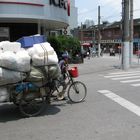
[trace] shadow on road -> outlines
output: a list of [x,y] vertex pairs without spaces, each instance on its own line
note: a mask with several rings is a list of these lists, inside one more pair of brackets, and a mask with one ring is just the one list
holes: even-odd
[[[24,118],[21,114],[18,108],[19,107],[14,106],[16,105],[10,104],[4,104],[0,106],[0,123],[8,122],[10,121],[14,121],[22,119],[24,119]],[[66,105],[68,103],[64,102],[60,102],[58,103],[52,103],[51,105],[47,105],[46,103],[46,107],[44,111],[39,116],[54,115],[60,112],[61,111],[61,107]]]
[[[13,104],[2,104],[4,105],[0,105],[0,123],[8,122],[10,121],[14,121],[22,119],[24,119],[24,118],[21,114],[18,108],[18,107]],[[41,113],[42,114],[36,117],[50,115],[54,115],[60,112],[62,107],[65,107],[66,105],[73,104],[69,101],[68,100],[64,101],[53,101],[50,105],[46,104],[45,110]]]
[[15,105],[11,104],[3,104],[5,105],[1,105],[0,108],[0,122],[2,122],[13,121],[18,120],[22,118],[20,113],[18,109]]

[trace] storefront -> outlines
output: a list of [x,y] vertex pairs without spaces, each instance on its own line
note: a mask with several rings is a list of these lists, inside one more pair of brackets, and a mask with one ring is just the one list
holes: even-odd
[[49,31],[58,29],[62,29],[68,26],[68,17],[70,13],[70,6],[69,1],[61,0],[15,0],[0,0],[0,32],[3,32],[0,36],[0,41],[3,40],[7,39],[11,41],[14,41],[23,36],[26,36],[36,34],[42,34],[46,35]]

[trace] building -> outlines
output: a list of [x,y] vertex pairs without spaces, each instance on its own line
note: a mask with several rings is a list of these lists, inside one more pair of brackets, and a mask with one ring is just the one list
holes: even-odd
[[69,22],[69,26],[70,30],[71,30],[78,27],[78,9],[79,8],[75,7],[75,0],[71,0],[71,1],[70,5],[71,3],[70,7],[70,11]]
[[[47,35],[55,33],[55,31],[58,31],[63,34],[62,29],[67,27],[69,24],[70,4],[70,0],[65,1],[65,0],[15,0],[0,0],[0,41],[5,40],[15,41],[23,36],[25,36],[37,34],[42,34]],[[74,12],[70,14],[74,15]],[[74,9],[74,6],[71,8]],[[73,3],[76,1],[72,1]]]
[[[120,50],[119,49],[118,47],[120,47],[122,42],[122,26],[121,22],[116,22],[110,23],[106,22],[100,25],[101,39],[101,46],[106,47],[108,51],[112,46],[116,51],[116,52]],[[86,28],[86,26],[83,26],[78,28],[73,31],[75,36],[77,36],[81,42],[81,44],[84,43],[91,43],[91,47],[93,45],[97,45],[98,43],[98,26],[96,25],[92,26],[88,27],[90,28]],[[140,43],[140,19],[134,19],[134,32],[133,36],[134,36],[133,42],[134,46],[134,52],[138,50],[138,47]]]

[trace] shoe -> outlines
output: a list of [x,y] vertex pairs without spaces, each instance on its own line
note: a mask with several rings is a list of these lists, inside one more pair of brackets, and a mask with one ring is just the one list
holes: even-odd
[[63,100],[64,99],[64,95],[58,95],[57,98],[59,100]]
[[60,92],[57,96],[58,101],[59,100],[63,100],[64,98],[65,91]]

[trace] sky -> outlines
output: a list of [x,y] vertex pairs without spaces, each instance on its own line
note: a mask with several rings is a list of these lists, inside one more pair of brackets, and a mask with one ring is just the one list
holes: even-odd
[[[122,0],[75,0],[75,4],[78,9],[78,24],[80,25],[82,21],[83,24],[85,20],[88,19],[93,20],[96,25],[98,22],[98,6],[100,6],[100,10],[101,22],[104,21],[114,22],[115,21],[119,21],[121,20],[122,6]],[[133,11],[134,17],[135,18],[140,18],[140,4],[139,0],[133,0],[134,8],[134,13]]]

